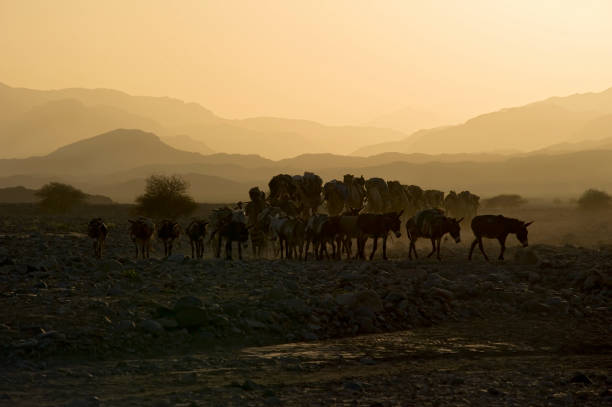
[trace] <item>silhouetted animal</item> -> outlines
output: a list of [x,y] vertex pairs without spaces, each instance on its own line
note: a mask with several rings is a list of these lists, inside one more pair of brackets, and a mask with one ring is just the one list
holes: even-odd
[[338,216],[343,211],[346,201],[348,197],[348,189],[346,185],[342,182],[337,180],[333,180],[328,182],[324,185],[324,198],[327,204],[327,211],[330,216]]
[[404,216],[406,216],[406,212],[409,207],[409,201],[408,196],[406,191],[399,181],[388,181],[387,183],[389,194],[390,200],[388,204],[390,210],[397,212],[404,210]]
[[405,215],[410,217],[415,215],[419,210],[425,209],[424,191],[418,186],[414,185],[402,185],[406,193],[408,201],[408,206]]
[[303,250],[300,245],[303,247],[304,235],[304,231],[305,227],[303,221],[299,218],[284,216],[277,214],[270,220],[270,230],[275,238],[278,239],[280,250],[280,257],[290,259],[294,257],[294,255],[301,257]]
[[322,202],[321,196],[323,183],[321,178],[317,175],[311,172],[305,172],[302,176],[297,175],[293,177],[293,181],[296,188],[297,196],[304,218],[306,219],[310,216],[316,213],[318,208]]
[[320,240],[321,227],[324,222],[330,217],[325,214],[315,214],[309,218],[306,224],[305,231],[305,242],[306,242],[304,254],[304,260],[308,259],[310,245],[312,244],[314,257],[317,258],[318,256]]
[[338,225],[337,244],[340,258],[342,250],[346,251],[347,259],[352,256],[352,239],[358,239],[360,235],[360,230],[357,223],[359,212],[358,210],[354,210],[348,213],[350,214],[340,216]]
[[162,241],[164,245],[164,256],[167,257],[172,254],[173,242],[180,236],[181,230],[179,224],[171,220],[166,219],[162,220],[158,229],[158,236]]
[[261,213],[267,206],[264,192],[260,191],[258,187],[254,187],[249,190],[249,195],[251,200],[246,206],[245,210],[247,218],[247,225],[251,227],[250,232],[251,245],[254,258],[255,257],[261,257],[266,245],[266,236],[265,232],[258,223],[258,218]]
[[360,231],[360,235],[358,239],[358,257],[365,260],[365,245],[369,237],[374,239],[372,251],[369,259],[372,260],[377,249],[377,242],[378,238],[383,238],[383,259],[387,260],[386,249],[387,239],[389,232],[393,232],[398,239],[401,235],[401,223],[400,218],[403,211],[398,212],[393,212],[382,214],[374,214],[368,213],[359,215],[357,221],[357,225]]
[[377,213],[381,214],[390,210],[390,196],[387,183],[381,178],[372,178],[365,181],[365,186],[367,194],[367,211],[371,213]]
[[108,229],[104,222],[103,222],[102,218],[94,218],[89,222],[88,227],[88,236],[93,239],[93,244],[94,256],[98,258],[102,258],[102,252],[104,243],[108,233]]
[[344,174],[343,181],[346,186],[348,190],[348,195],[345,202],[345,206],[347,210],[350,210],[359,208],[361,210],[364,206],[364,202],[367,195],[365,187],[366,182],[363,176],[357,177],[350,174]]
[[482,241],[482,237],[498,239],[501,249],[498,260],[504,260],[505,244],[508,234],[515,234],[520,243],[526,248],[528,245],[528,232],[527,227],[534,222],[524,222],[520,220],[512,218],[508,218],[501,215],[481,215],[476,217],[471,221],[471,226],[475,239],[470,248],[468,259],[471,260],[473,251],[477,243],[485,259],[489,260],[484,250]]
[[192,254],[192,258],[203,258],[204,252],[204,241],[206,233],[206,229],[208,222],[201,220],[192,220],[186,229],[186,233],[189,238],[191,247]]
[[441,261],[440,251],[442,238],[446,233],[450,233],[456,243],[460,243],[460,223],[463,219],[456,219],[445,216],[443,211],[436,209],[427,209],[419,212],[408,220],[406,224],[406,229],[407,235],[410,241],[409,252],[409,257],[411,260],[413,251],[416,259],[418,257],[415,245],[416,241],[421,237],[430,238],[432,245],[432,250],[427,257],[431,257],[432,254],[437,251],[437,258]]
[[238,243],[238,249],[239,259],[242,260],[242,245],[246,245],[249,238],[249,231],[247,225],[243,222],[235,221],[231,221],[223,226],[216,232],[219,234],[217,257],[220,257],[220,248],[223,238],[226,242],[225,246],[226,258],[228,260],[232,260],[232,244],[234,241]]
[[136,251],[136,258],[138,258],[140,253],[143,259],[150,257],[151,240],[155,232],[155,224],[151,219],[144,217],[140,217],[135,220],[129,220],[130,226],[129,230],[130,236],[135,245]]
[[437,190],[424,190],[423,193],[423,205],[424,203],[423,209],[440,208],[444,207],[444,192]]
[[444,206],[449,216],[462,217],[468,221],[472,219],[476,216],[479,205],[479,201],[480,197],[467,191],[463,191],[458,194],[454,191],[450,191],[444,199]]

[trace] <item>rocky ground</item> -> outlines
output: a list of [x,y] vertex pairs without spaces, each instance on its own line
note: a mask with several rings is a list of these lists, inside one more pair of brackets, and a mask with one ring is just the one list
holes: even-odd
[[37,218],[27,216],[0,219],[4,227],[0,242],[0,405],[50,405],[87,406],[144,405],[173,406],[208,405],[606,405],[612,404],[612,249],[605,245],[595,248],[535,244],[527,249],[509,248],[506,262],[466,261],[467,247],[446,242],[442,262],[425,259],[406,261],[404,242],[395,242],[390,261],[307,261],[251,260],[227,262],[213,259],[191,260],[185,241],[172,258],[134,261],[130,242],[122,231],[124,218],[111,219],[114,231],[103,260],[91,258],[91,243],[82,233],[86,218]]

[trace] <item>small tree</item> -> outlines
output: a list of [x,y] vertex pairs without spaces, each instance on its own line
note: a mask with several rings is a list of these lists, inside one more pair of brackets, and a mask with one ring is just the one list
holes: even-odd
[[157,218],[169,218],[174,219],[180,216],[185,216],[190,214],[198,207],[193,198],[186,193],[189,186],[188,182],[179,176],[152,175],[146,181],[146,185],[144,194],[137,197],[136,200],[138,212],[146,216]]
[[610,207],[612,202],[612,197],[606,192],[594,189],[588,189],[580,197],[577,202],[580,209],[589,210],[596,210],[605,209]]
[[52,182],[45,185],[34,194],[42,200],[39,203],[42,208],[50,212],[63,213],[83,203],[86,198],[86,194],[80,190],[70,185],[56,182]]

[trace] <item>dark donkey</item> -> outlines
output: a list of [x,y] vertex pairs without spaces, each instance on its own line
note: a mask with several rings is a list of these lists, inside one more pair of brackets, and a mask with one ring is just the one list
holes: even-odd
[[398,239],[401,235],[401,223],[400,218],[403,212],[403,210],[398,213],[393,212],[382,214],[374,214],[370,213],[358,215],[357,222],[357,226],[359,229],[359,237],[357,241],[358,245],[358,257],[365,260],[365,245],[368,238],[370,237],[374,239],[373,246],[369,259],[372,260],[377,249],[377,244],[378,238],[383,238],[383,259],[387,260],[386,250],[388,233],[392,231]]
[[505,244],[508,234],[515,234],[520,243],[526,248],[528,245],[528,232],[527,227],[534,222],[524,222],[520,220],[512,218],[508,218],[501,215],[481,215],[476,217],[471,221],[471,226],[475,239],[472,244],[469,253],[468,259],[471,260],[473,251],[477,243],[485,259],[489,260],[484,250],[482,240],[483,237],[490,238],[495,238],[499,241],[501,248],[500,254],[498,260],[504,260]]
[[428,209],[419,212],[407,221],[406,226],[407,235],[410,241],[409,254],[411,260],[413,251],[416,259],[417,255],[415,244],[419,237],[430,238],[432,245],[432,251],[428,254],[428,258],[432,256],[436,251],[438,261],[441,260],[440,252],[441,246],[441,239],[446,233],[450,233],[456,243],[460,243],[460,223],[464,218],[456,219],[445,216],[443,211],[436,209]]
[[235,240],[238,244],[238,255],[240,260],[242,260],[242,246],[243,244],[246,248],[249,237],[249,231],[250,227],[247,227],[246,223],[233,220],[221,226],[218,230],[213,232],[210,238],[212,240],[217,233],[218,235],[218,244],[216,252],[216,258],[220,257],[222,239],[226,240],[225,250],[226,256],[226,260],[232,260],[232,244]]

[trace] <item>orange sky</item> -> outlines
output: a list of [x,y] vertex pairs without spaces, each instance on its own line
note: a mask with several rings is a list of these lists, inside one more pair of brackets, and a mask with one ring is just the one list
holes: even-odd
[[262,115],[313,119],[329,123],[364,123],[377,116],[409,106],[437,112],[451,120],[507,106],[522,104],[549,96],[602,90],[612,86],[612,1],[515,0],[381,1],[325,1],[255,0],[251,1],[71,0],[0,0],[0,83],[33,88],[106,87],[142,95],[171,96],[199,103],[223,116],[234,118]]

